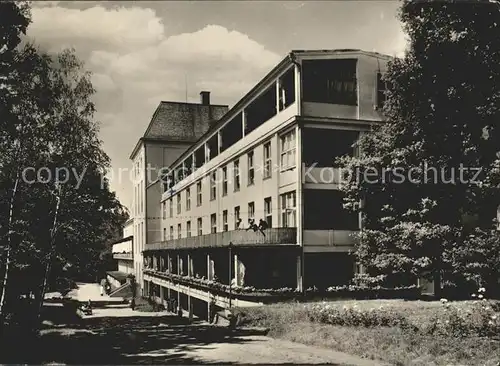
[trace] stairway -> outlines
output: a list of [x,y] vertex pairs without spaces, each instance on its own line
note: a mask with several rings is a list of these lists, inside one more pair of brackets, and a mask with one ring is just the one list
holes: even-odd
[[132,296],[132,290],[129,282],[127,282],[122,285],[114,290],[111,291],[108,296],[111,297],[120,297],[125,299],[126,298],[131,298]]

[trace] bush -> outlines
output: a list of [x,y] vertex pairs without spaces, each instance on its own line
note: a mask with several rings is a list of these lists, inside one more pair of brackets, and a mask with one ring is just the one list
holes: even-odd
[[310,321],[333,325],[361,327],[372,327],[381,326],[385,327],[394,326],[399,326],[406,329],[410,326],[408,321],[405,316],[392,310],[382,308],[365,310],[360,309],[355,305],[351,307],[345,306],[341,308],[328,305],[316,304],[306,308]]
[[446,310],[442,317],[434,315],[425,331],[430,334],[449,335],[456,337],[468,337],[472,336],[483,337],[494,337],[500,335],[500,314],[498,311],[499,304],[485,299],[483,294],[485,291],[481,288],[476,296],[481,299],[474,301],[470,307],[466,309],[462,309],[449,303],[449,302],[442,298],[442,302]]
[[136,299],[135,308],[136,311],[143,312],[160,312],[165,310],[165,309],[164,305],[156,303],[156,302],[149,298],[139,298],[141,299]]
[[[390,306],[378,306],[366,307],[372,304],[381,304],[375,300],[363,301],[359,303],[348,302],[343,306],[335,302],[312,303],[308,304],[288,303],[263,307],[237,310],[242,319],[241,323],[272,328],[278,333],[286,331],[287,327],[294,323],[314,323],[338,326],[371,328],[380,327],[396,327],[405,332],[417,333],[423,336],[429,336],[436,335],[458,337],[495,337],[500,335],[500,302],[485,300],[482,288],[475,296],[478,300],[472,302],[450,303],[445,299],[441,299],[442,307],[437,304],[431,305],[424,302],[416,307],[410,302],[400,307]],[[396,303],[403,304],[406,302],[402,301]],[[391,305],[392,300],[386,302]]]

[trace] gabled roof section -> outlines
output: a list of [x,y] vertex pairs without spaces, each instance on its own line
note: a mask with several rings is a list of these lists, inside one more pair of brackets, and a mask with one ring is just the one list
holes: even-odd
[[204,134],[208,130],[211,121],[220,119],[228,110],[228,105],[205,105],[193,103],[189,103],[166,101],[162,101],[159,105],[154,113],[149,125],[143,136],[145,138],[158,138],[176,141],[191,141],[196,140]]
[[149,142],[153,141],[166,143],[185,142],[193,143],[206,133],[215,122],[225,115],[229,109],[227,105],[216,105],[212,104],[208,105],[192,103],[165,101],[161,101],[156,109],[144,134],[139,140],[134,149],[130,157],[132,160],[142,142]]

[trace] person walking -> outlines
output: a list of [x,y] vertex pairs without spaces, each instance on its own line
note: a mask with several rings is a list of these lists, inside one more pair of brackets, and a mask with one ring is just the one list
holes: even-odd
[[103,278],[100,283],[100,295],[103,296],[106,289],[107,281],[105,278]]

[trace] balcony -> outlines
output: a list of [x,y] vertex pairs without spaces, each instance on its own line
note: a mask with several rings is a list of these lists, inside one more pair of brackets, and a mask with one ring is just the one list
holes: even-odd
[[[187,288],[200,290],[211,294],[225,297],[230,296],[236,299],[244,300],[254,302],[256,301],[265,303],[274,302],[287,298],[299,298],[304,296],[294,288],[264,289],[258,289],[252,286],[240,287],[234,287],[214,281],[207,280],[203,278],[197,278],[168,273],[146,268],[143,272],[146,280],[151,280],[156,284],[165,285],[167,281],[174,285],[178,285],[185,286],[184,291],[187,291]],[[194,295],[192,290],[190,295]]]
[[153,250],[180,249],[209,248],[226,247],[231,243],[235,246],[241,247],[287,245],[296,245],[297,241],[297,228],[270,228],[262,232],[258,231],[235,230],[185,238],[175,239],[147,245],[146,251]]
[[113,253],[113,257],[114,259],[118,259],[133,260],[133,256],[131,252],[125,253],[125,252],[123,253]]
[[343,230],[304,230],[303,236],[304,244],[304,248],[306,252],[311,250],[312,248],[316,248],[320,251],[326,250],[338,252],[348,252],[354,250],[354,246],[357,241],[357,236],[356,238],[357,231]]

